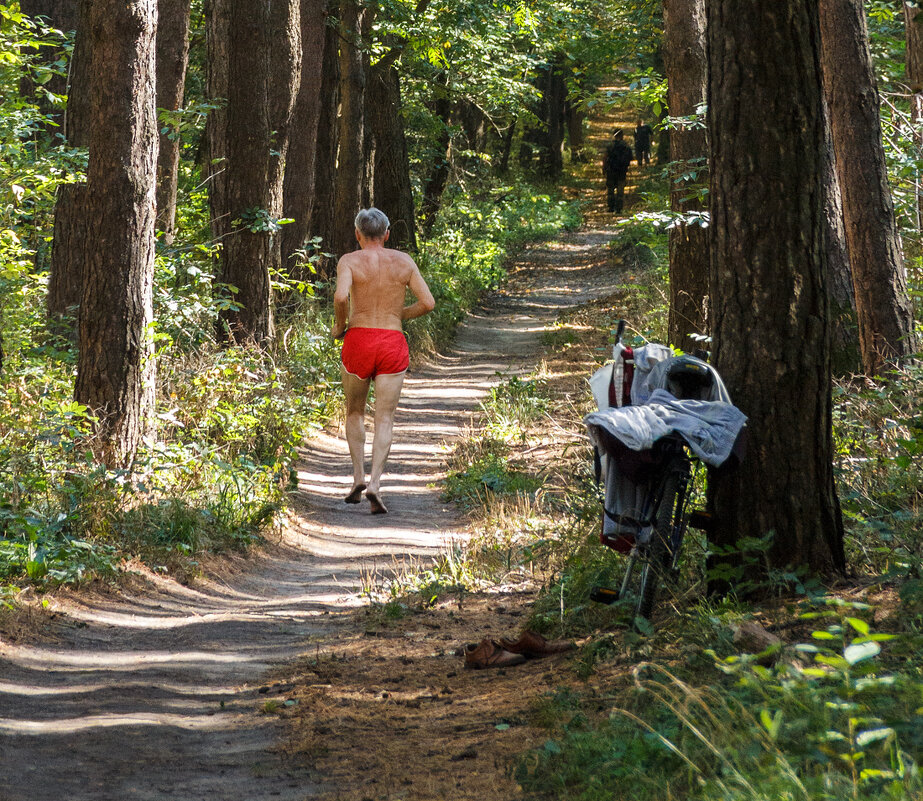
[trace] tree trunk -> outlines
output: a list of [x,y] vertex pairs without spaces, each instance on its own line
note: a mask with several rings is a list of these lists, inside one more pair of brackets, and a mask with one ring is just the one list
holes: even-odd
[[[269,214],[274,221],[284,217],[284,181],[296,102],[300,93],[302,74],[301,8],[302,0],[270,0],[269,40],[270,44],[269,119],[271,143],[269,169]],[[283,229],[273,233],[272,238],[273,253],[270,269],[277,271],[282,270],[282,239]],[[303,132],[297,131],[299,138]]]
[[227,209],[227,144],[229,73],[230,0],[205,0],[206,40],[206,93],[208,101],[215,106],[209,113],[206,123],[203,174],[208,187],[211,229],[214,240],[223,241],[230,231],[230,219]]
[[[83,264],[87,226],[86,205],[86,183],[59,185],[56,197],[51,267],[46,304],[50,319],[59,319],[79,305],[82,296]],[[79,0],[75,45],[69,69],[68,98],[62,133],[71,148],[86,148],[89,143],[91,59],[93,45],[87,31],[90,1]]]
[[228,54],[227,152],[226,171],[226,205],[219,216],[228,218],[233,228],[223,242],[221,282],[238,290],[233,298],[236,307],[221,311],[221,335],[238,343],[253,342],[262,345],[273,337],[270,272],[274,250],[274,222],[271,215],[273,196],[270,179],[274,165],[270,102],[270,82],[272,78],[271,4],[252,4],[242,0],[229,0],[228,6],[233,23],[229,29]]
[[834,375],[841,376],[861,371],[861,363],[852,276],[843,220],[842,200],[836,168],[828,108],[824,103],[825,120],[824,175],[826,188],[825,193],[825,251],[827,262],[828,290],[830,306],[832,371]]
[[452,108],[448,88],[449,79],[447,72],[443,72],[431,83],[434,96],[428,105],[439,126],[435,148],[435,157],[428,176],[424,184],[421,205],[421,223],[424,233],[428,235],[431,231],[440,207],[442,195],[448,182],[450,166],[449,158],[451,143],[451,134],[449,123]]
[[362,33],[365,16],[372,11],[360,6],[359,0],[341,0],[340,9],[341,38],[339,47],[340,89],[340,113],[338,121],[338,152],[331,248],[336,258],[356,248],[354,219],[362,204],[363,179],[365,175],[364,155],[366,151],[365,112],[366,77],[363,67]]
[[565,102],[565,116],[568,139],[572,163],[585,163],[587,159],[584,149],[585,143],[584,127],[585,113],[576,99],[568,98]]
[[283,199],[283,216],[294,221],[281,229],[281,262],[284,270],[295,278],[304,278],[303,272],[297,269],[295,254],[303,248],[308,237],[315,186],[315,169],[318,141],[319,120],[321,113],[323,76],[322,72],[325,56],[327,0],[301,0],[302,75],[291,126],[296,135],[290,137],[285,169]]
[[416,249],[415,216],[408,151],[404,130],[399,73],[393,64],[376,64],[372,68],[369,78],[368,107],[368,117],[375,142],[374,184],[373,203],[388,216],[391,223],[391,234],[389,243],[393,248]]
[[[923,134],[920,129],[923,124],[923,17],[920,6],[912,2],[904,2],[906,47],[905,52],[905,65],[906,81],[911,92],[911,116],[914,127],[914,138],[919,148],[923,146]],[[916,208],[916,230],[923,230],[923,186],[921,186],[921,176],[917,174],[915,182]]]
[[[157,108],[170,112],[175,112],[182,107],[189,48],[190,0],[158,0],[157,59]],[[174,238],[179,159],[181,144],[180,130],[177,125],[161,122],[159,126],[161,130],[157,171],[157,228],[162,231],[165,244],[171,244]]]
[[714,471],[709,484],[709,502],[716,519],[710,536],[717,545],[733,546],[743,539],[774,535],[767,556],[770,566],[803,565],[815,573],[844,570],[842,523],[834,485],[828,296],[824,243],[824,139],[817,6],[812,0],[777,0],[771,4],[752,0],[708,0],[707,10],[711,225],[710,260],[714,361],[736,405],[748,416],[749,443],[742,464]]
[[[310,220],[309,234],[313,237],[321,237],[322,252],[330,253],[333,234],[334,205],[338,124],[337,119],[337,109],[339,105],[339,35],[336,27],[327,26],[325,36],[315,165],[315,189]],[[319,280],[326,281],[332,278],[336,260],[322,256],[317,266]]]
[[[705,100],[707,63],[706,57],[705,0],[663,0],[664,47],[663,57],[668,86],[668,104],[673,117],[690,117]],[[680,223],[671,228],[669,236],[670,282],[669,340],[688,353],[698,347],[690,334],[707,334],[707,306],[709,263],[708,230],[701,225]],[[706,185],[708,145],[705,128],[686,127],[672,130],[671,195],[671,210],[681,215],[706,209],[699,190]],[[692,171],[699,173],[696,179],[685,180],[680,177]]]
[[120,0],[120,2],[91,2],[87,28],[93,52],[90,133],[90,153],[86,197],[88,227],[84,285],[80,311],[79,344],[75,399],[97,415],[98,454],[110,467],[130,465],[153,409],[155,367],[151,335],[156,171],[158,137],[155,108],[155,41],[157,10],[156,0]]
[[563,172],[563,146],[565,135],[565,111],[566,89],[563,71],[563,59],[559,56],[544,68],[541,82],[542,92],[541,118],[545,126],[541,159],[543,176],[555,180],[559,179]]
[[836,163],[842,195],[846,237],[853,278],[863,364],[867,375],[874,376],[914,353],[913,320],[889,187],[881,135],[879,100],[869,47],[864,8],[860,0],[820,0],[822,57],[825,95],[830,109]]

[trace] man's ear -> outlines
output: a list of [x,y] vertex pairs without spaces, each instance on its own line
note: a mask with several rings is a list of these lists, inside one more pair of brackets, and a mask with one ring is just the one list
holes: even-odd
[[361,240],[360,233],[358,229],[354,229],[355,231],[355,237],[357,241],[361,244]]
[[387,229],[383,241],[383,242],[387,242],[389,240],[390,234],[390,229]]

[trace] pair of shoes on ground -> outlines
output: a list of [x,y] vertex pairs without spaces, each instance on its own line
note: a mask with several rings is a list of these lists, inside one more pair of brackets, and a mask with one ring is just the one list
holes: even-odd
[[465,645],[465,667],[475,669],[507,667],[523,663],[529,658],[538,658],[568,651],[576,647],[572,641],[549,641],[539,634],[527,630],[518,639],[502,638],[496,641],[486,637],[481,643]]
[[345,503],[350,504],[359,504],[364,491],[366,498],[370,504],[372,514],[385,514],[389,511],[380,498],[377,493],[367,491],[367,486],[364,484],[357,484],[344,499]]

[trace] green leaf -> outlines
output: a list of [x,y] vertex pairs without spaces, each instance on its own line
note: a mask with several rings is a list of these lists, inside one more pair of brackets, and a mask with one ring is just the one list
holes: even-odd
[[844,648],[843,657],[849,665],[854,665],[878,655],[881,651],[881,647],[875,641],[867,641],[859,644],[852,644],[845,649]]
[[836,635],[828,631],[814,631],[811,635],[814,639],[825,640],[834,640],[839,638]]
[[495,729],[498,731],[505,731],[510,729],[510,724],[505,723],[495,724]]
[[861,619],[852,617],[848,617],[846,620],[860,635],[867,636],[870,632],[870,628],[867,622]]

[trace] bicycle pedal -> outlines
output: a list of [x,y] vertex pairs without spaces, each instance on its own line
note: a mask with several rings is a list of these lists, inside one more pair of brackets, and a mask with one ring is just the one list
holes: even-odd
[[713,514],[704,510],[693,510],[689,516],[689,526],[705,531],[711,530],[714,526],[715,519]]
[[594,587],[590,593],[590,600],[607,605],[610,605],[618,599],[619,592],[610,588],[602,587]]

